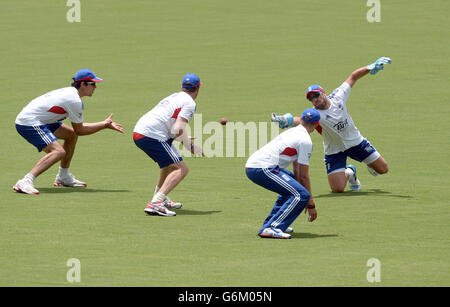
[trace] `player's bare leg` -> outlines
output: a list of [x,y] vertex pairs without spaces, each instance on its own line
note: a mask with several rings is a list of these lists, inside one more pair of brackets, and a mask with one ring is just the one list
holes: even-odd
[[161,169],[160,170],[157,182],[158,191],[160,190],[164,183],[166,179],[169,174],[177,169],[176,165],[175,164],[171,164],[173,165],[170,165]]
[[35,178],[37,177],[63,158],[65,155],[65,151],[62,145],[55,141],[47,146],[42,150],[47,154],[39,160],[28,174],[24,178],[19,180],[13,188],[15,191],[27,194],[39,194],[39,190],[35,189],[33,183]]
[[63,124],[53,133],[57,138],[64,140],[63,147],[66,153],[64,157],[61,160],[59,171],[56,177],[54,182],[54,186],[77,187],[85,187],[88,185],[86,183],[76,179],[69,171],[70,164],[74,154],[78,138],[78,137],[74,130],[70,127],[64,124]]
[[[388,171],[388,165],[387,163],[381,155],[378,159],[368,165],[372,170],[376,172],[375,174],[371,171],[372,174],[376,175],[381,174],[386,174]],[[370,169],[369,170],[370,172]]]
[[166,195],[175,188],[188,173],[189,170],[187,166],[183,161],[170,165],[175,168],[174,170],[169,173],[164,181],[164,182],[160,189],[160,192]]
[[330,187],[333,193],[343,193],[347,184],[349,176],[346,172],[342,171],[344,172],[339,172],[333,173],[328,175],[328,179]]
[[159,201],[164,201],[162,200],[161,200],[163,195],[165,196],[165,201],[163,202],[165,207],[171,209],[178,209],[182,207],[182,203],[172,201],[168,196],[169,195],[165,195],[157,194],[160,190],[164,183],[168,175],[177,169],[176,165],[170,165],[167,167],[165,167],[161,169],[160,170],[157,183],[157,186],[155,187],[154,196],[152,200]]
[[330,187],[333,193],[344,193],[347,183],[352,191],[360,191],[361,185],[356,175],[356,167],[350,164],[349,164],[345,170],[346,171],[336,172],[328,175],[328,179]]
[[66,153],[64,157],[61,160],[61,165],[60,163],[61,168],[69,168],[75,149],[77,143],[78,137],[72,128],[64,124],[62,124],[54,133],[55,136],[59,139],[63,139],[64,141],[63,147]]

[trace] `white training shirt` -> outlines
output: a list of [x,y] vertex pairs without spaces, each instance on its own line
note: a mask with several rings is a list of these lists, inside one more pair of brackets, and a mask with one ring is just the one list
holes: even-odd
[[246,164],[245,168],[270,168],[278,166],[281,168],[287,168],[292,162],[296,161],[303,165],[309,165],[311,156],[313,149],[313,145],[309,134],[305,128],[301,125],[290,129],[289,129],[281,133],[267,144],[251,155]]
[[325,155],[335,154],[346,150],[361,143],[363,139],[347,110],[346,103],[352,87],[347,83],[345,81],[341,86],[334,90],[328,97],[331,102],[330,108],[326,110],[317,110],[320,114],[320,125],[322,128],[322,134]]
[[66,87],[59,89],[47,93],[34,99],[24,107],[17,117],[15,121],[16,124],[27,126],[34,126],[55,123],[69,117],[70,121],[76,123],[83,123],[83,104],[76,88],[72,87]]
[[190,95],[182,91],[181,92],[175,93],[165,98],[161,101],[151,110],[140,118],[134,129],[135,132],[154,139],[165,141],[176,136],[170,132],[178,116],[180,116],[189,121],[196,111],[196,104]]

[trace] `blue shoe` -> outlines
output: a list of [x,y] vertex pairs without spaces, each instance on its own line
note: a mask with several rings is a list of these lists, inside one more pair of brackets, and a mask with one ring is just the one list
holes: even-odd
[[349,181],[348,179],[350,189],[353,191],[359,191],[361,187],[360,181],[357,178],[356,171],[356,167],[353,165],[351,164],[346,167],[350,169],[353,171],[353,175],[349,177]]

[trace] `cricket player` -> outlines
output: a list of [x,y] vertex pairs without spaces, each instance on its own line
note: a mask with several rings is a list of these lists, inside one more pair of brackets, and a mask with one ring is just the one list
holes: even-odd
[[[292,223],[305,208],[311,222],[317,218],[317,213],[311,191],[311,186],[309,174],[309,163],[313,148],[310,135],[319,124],[320,114],[316,109],[306,109],[299,120],[299,125],[282,133],[260,149],[251,155],[246,164],[246,173],[248,178],[255,183],[279,195],[272,210],[265,220],[257,235],[263,238],[290,239],[293,229],[289,227]],[[286,169],[293,162],[293,173]]]
[[187,174],[189,169],[176,149],[171,143],[175,140],[181,142],[185,148],[191,151],[194,155],[203,155],[201,147],[193,143],[191,138],[186,135],[185,127],[196,111],[196,106],[195,99],[197,98],[201,85],[200,78],[195,74],[191,73],[186,75],[182,78],[181,91],[173,94],[163,99],[152,109],[140,118],[134,129],[133,137],[135,144],[159,165],[160,170],[155,191],[153,197],[144,210],[147,215],[172,216],[176,216],[175,212],[168,209],[178,209],[182,207],[182,204],[171,201],[168,196],[169,192],[175,188]]
[[[306,97],[314,106],[316,110],[320,113],[321,121],[317,129],[322,136],[325,156],[324,159],[329,182],[332,192],[337,193],[343,193],[348,182],[350,190],[359,191],[361,187],[360,182],[356,175],[356,169],[354,165],[350,165],[346,166],[347,157],[366,164],[370,173],[375,176],[379,174],[386,174],[388,171],[388,164],[375,148],[360,133],[348,112],[346,103],[353,85],[361,78],[369,73],[372,75],[383,69],[385,64],[390,64],[392,60],[386,57],[381,57],[375,62],[367,66],[362,67],[351,73],[344,83],[327,96],[323,88],[318,85],[312,85],[307,88]],[[298,125],[301,120],[297,117],[293,117],[290,113],[280,116],[272,113],[272,121],[279,122],[280,128],[284,128]]]
[[[29,104],[24,107],[15,120],[15,125],[18,133],[30,143],[36,147],[39,152],[43,151],[46,153],[25,176],[12,187],[17,192],[28,194],[40,194],[34,186],[34,180],[54,164],[60,161],[59,171],[54,182],[54,186],[73,187],[87,187],[86,183],[75,178],[69,171],[70,164],[74,154],[78,136],[91,134],[107,128],[123,133],[123,127],[112,120],[112,114],[104,121],[93,123],[83,123],[84,105],[81,98],[87,96],[92,96],[98,83],[103,81],[88,69],[81,69],[76,73],[71,86],[55,90],[33,99]],[[71,122],[72,128],[61,122],[68,117]],[[59,144],[58,139],[64,140],[63,145]]]

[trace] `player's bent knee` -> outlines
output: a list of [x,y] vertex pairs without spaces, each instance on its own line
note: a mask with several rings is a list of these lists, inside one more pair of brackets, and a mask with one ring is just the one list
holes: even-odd
[[331,187],[332,193],[344,193],[345,189],[345,185],[344,187]]
[[187,165],[183,163],[181,163],[180,166],[180,170],[183,177],[187,176],[188,172],[189,174],[189,169]]
[[62,148],[60,149],[59,149],[55,151],[57,156],[58,156],[59,160],[63,159],[65,157],[66,153],[66,151]]

